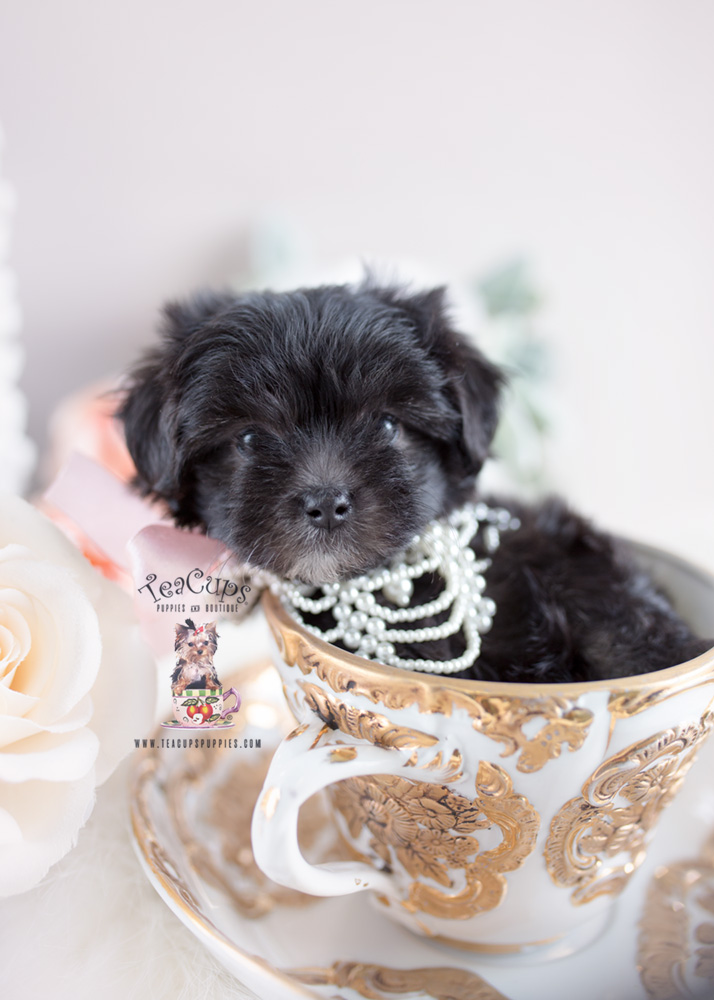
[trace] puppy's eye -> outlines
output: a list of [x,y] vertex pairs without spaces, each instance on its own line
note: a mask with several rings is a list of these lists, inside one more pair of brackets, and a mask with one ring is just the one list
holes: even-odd
[[386,437],[391,441],[397,437],[399,433],[399,420],[390,414],[383,414],[380,419],[380,423]]
[[247,428],[240,434],[236,443],[237,448],[241,451],[249,451],[255,444],[257,439],[257,435],[254,428]]

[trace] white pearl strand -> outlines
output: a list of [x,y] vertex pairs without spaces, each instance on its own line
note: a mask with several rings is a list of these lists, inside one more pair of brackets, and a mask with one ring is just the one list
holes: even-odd
[[[451,674],[470,667],[480,654],[481,635],[490,629],[496,609],[494,601],[484,595],[486,570],[491,563],[489,556],[478,560],[469,545],[482,525],[484,546],[491,555],[499,547],[501,531],[518,529],[520,522],[506,509],[488,507],[484,502],[468,503],[444,518],[430,522],[421,534],[415,536],[407,548],[393,559],[389,567],[381,567],[351,580],[314,587],[279,581],[272,586],[292,616],[306,628],[330,643],[338,641],[358,655],[395,667],[440,674]],[[418,643],[440,640],[462,630],[466,641],[466,649],[461,656],[447,661],[398,657],[394,643]],[[422,605],[411,605],[413,582],[428,573],[437,573],[446,585],[438,597]],[[337,625],[324,631],[302,619],[301,612],[315,615],[331,611]],[[420,628],[394,627],[401,623],[412,623],[448,610],[452,610],[447,620],[438,625]],[[379,604],[374,596],[379,591],[398,608],[389,608]]]

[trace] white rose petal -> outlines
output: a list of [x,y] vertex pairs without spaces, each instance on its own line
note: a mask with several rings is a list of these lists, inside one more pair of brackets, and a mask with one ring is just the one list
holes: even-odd
[[94,713],[91,725],[95,732],[101,733],[101,742],[96,766],[97,780],[100,785],[110,775],[127,752],[127,728],[131,728],[131,736],[144,735],[147,731],[146,713],[149,706],[154,712],[157,697],[156,668],[152,660],[151,670],[147,670],[147,648],[141,637],[131,598],[114,586],[111,591],[107,588],[96,602],[97,613],[103,624],[103,640],[104,644],[102,665],[91,693]]
[[45,563],[24,548],[4,560],[0,552],[0,585],[33,596],[31,618],[26,622],[32,637],[31,646],[15,674],[14,688],[41,699],[31,715],[38,722],[47,723],[60,717],[90,690],[96,678],[101,655],[101,642],[96,612],[82,588],[65,568]]
[[37,883],[46,873],[50,866],[61,858],[75,845],[78,833],[90,814],[94,804],[95,792],[94,775],[92,771],[79,781],[56,783],[33,781],[21,784],[0,784],[0,896],[12,895],[26,890]]
[[[0,686],[0,717],[6,716],[17,718],[23,718],[31,709],[37,703],[38,699],[25,695],[20,692],[15,691],[3,683]],[[15,671],[11,671],[6,679],[4,678],[8,685],[12,683]],[[3,746],[4,732],[0,734],[0,747]]]
[[17,821],[6,809],[0,808],[0,849],[4,853],[10,846],[22,843],[23,836],[22,829]]
[[133,739],[146,735],[153,721],[156,690],[155,666],[139,635],[129,596],[94,570],[50,521],[18,497],[0,495],[0,896],[31,888],[74,843],[79,829],[91,811],[95,786],[105,779],[133,746]]
[[99,740],[91,730],[83,728],[75,732],[66,734],[40,733],[28,739],[17,742],[13,748],[13,752],[0,753],[0,781],[21,782],[34,780],[57,781],[77,781],[88,773],[96,760]]
[[30,604],[27,598],[18,592],[7,589],[0,589],[0,677],[14,668],[27,655],[31,642],[31,635],[26,619]]

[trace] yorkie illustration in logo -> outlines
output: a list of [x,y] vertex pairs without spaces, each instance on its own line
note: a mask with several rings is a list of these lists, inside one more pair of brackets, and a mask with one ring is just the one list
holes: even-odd
[[[231,728],[234,724],[231,716],[239,711],[241,701],[239,694],[233,687],[224,692],[218,677],[214,663],[218,642],[217,623],[213,621],[196,625],[191,619],[186,619],[184,624],[175,624],[175,647],[176,661],[171,680],[174,719],[162,725],[168,728]],[[230,709],[225,708],[225,700],[233,696],[235,703]]]

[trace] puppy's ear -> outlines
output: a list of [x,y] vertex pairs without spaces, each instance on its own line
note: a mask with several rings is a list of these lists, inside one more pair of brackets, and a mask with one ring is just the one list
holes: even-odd
[[137,471],[135,483],[144,494],[153,493],[167,500],[170,507],[179,480],[180,466],[175,436],[170,425],[168,406],[162,375],[164,367],[164,352],[155,351],[152,356],[153,360],[148,361],[133,373],[131,382],[117,415],[123,421],[126,442]]
[[184,472],[185,458],[182,448],[177,405],[173,397],[173,371],[187,340],[205,324],[235,301],[235,297],[229,293],[203,293],[186,302],[170,302],[164,308],[162,326],[162,345],[150,352],[143,363],[132,373],[127,391],[117,415],[124,423],[126,442],[137,471],[135,483],[145,494],[152,493],[166,501],[174,516],[189,524],[192,513],[187,509],[185,493],[186,479]]
[[185,625],[175,624],[175,650],[178,650],[185,641],[189,633],[189,629]]
[[161,331],[165,342],[180,342],[198,330],[208,321],[214,318],[236,302],[236,295],[229,292],[217,292],[206,291],[198,293],[186,301],[171,300],[163,307]]
[[501,389],[505,382],[505,378],[501,371],[484,357],[474,346],[460,338],[454,341],[449,361],[453,375],[452,386],[462,418],[462,429],[463,449],[471,461],[473,474],[477,474],[486,460],[497,425]]
[[504,374],[482,354],[464,335],[457,332],[449,320],[445,304],[445,288],[439,287],[423,293],[408,295],[397,289],[383,289],[380,298],[401,309],[410,319],[420,340],[445,373],[449,392],[461,416],[459,447],[466,461],[468,475],[477,475],[486,459],[498,420],[498,408],[501,389],[505,382]]

